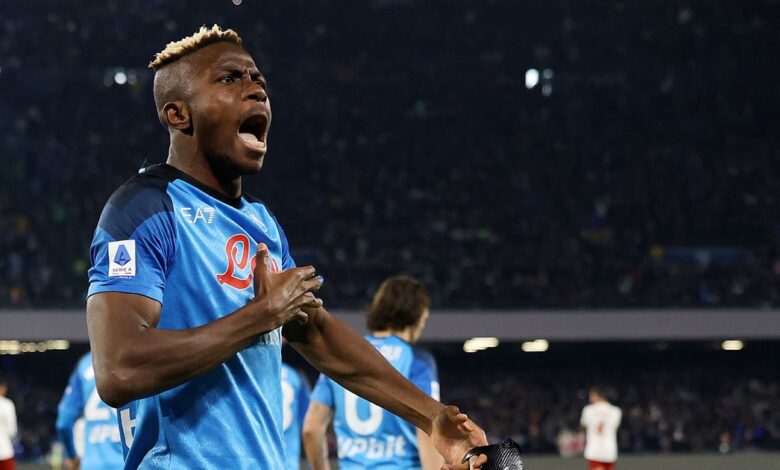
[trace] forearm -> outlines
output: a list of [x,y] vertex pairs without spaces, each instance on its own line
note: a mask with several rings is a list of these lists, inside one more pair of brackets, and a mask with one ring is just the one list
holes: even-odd
[[330,470],[328,458],[327,442],[325,433],[303,433],[303,443],[306,456],[312,470]]
[[253,316],[244,314],[240,308],[235,312],[206,325],[186,330],[168,330],[158,329],[154,325],[142,323],[134,327],[121,329],[125,332],[122,339],[112,338],[105,329],[109,326],[99,321],[88,321],[89,333],[91,342],[98,389],[103,400],[114,408],[133,400],[158,393],[186,382],[207,372],[229,359],[246,346],[259,334],[270,329],[271,325],[260,325]]
[[59,439],[63,445],[65,452],[66,458],[72,458],[77,455],[73,436],[73,432],[72,427],[59,426],[61,425],[56,426],[56,432]]
[[375,348],[354,330],[322,309],[315,312],[310,313],[311,321],[303,331],[293,331],[287,336],[290,343],[315,367],[352,392],[403,418],[423,430],[426,434],[430,434],[432,419],[444,406],[430,397],[396,371]]
[[305,452],[309,463],[313,470],[329,470],[327,442],[327,430],[333,418],[334,410],[327,405],[316,400],[311,402],[305,416],[302,428],[302,438]]

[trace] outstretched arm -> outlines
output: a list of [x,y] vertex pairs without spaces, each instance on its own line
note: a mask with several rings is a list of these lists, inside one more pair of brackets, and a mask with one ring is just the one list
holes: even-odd
[[160,319],[161,305],[156,301],[142,295],[113,292],[98,293],[90,297],[87,304],[87,320],[97,387],[100,397],[109,405],[116,408],[136,399],[158,393],[200,376],[229,359],[246,346],[257,336],[274,329],[293,319],[306,321],[306,314],[301,311],[303,306],[316,307],[322,303],[311,294],[322,284],[312,267],[296,268],[273,274],[267,268],[268,249],[260,244],[255,274],[255,298],[245,306],[209,324],[185,330],[163,330],[156,327]]
[[[450,463],[459,463],[463,456],[473,447],[487,444],[484,431],[453,406],[446,407],[423,392],[394,369],[374,347],[355,331],[320,307],[315,309],[303,309],[309,316],[308,324],[287,323],[282,331],[289,343],[315,367],[352,392],[407,420],[430,436],[436,449]],[[473,468],[479,468],[484,457]]]

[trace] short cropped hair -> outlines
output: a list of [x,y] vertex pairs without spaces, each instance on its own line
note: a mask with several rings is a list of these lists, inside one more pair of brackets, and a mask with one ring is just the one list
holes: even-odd
[[223,30],[216,24],[210,28],[203,26],[194,34],[177,41],[170,42],[162,51],[157,53],[154,58],[149,64],[149,68],[157,71],[166,65],[176,61],[208,45],[220,42],[226,42],[241,46],[242,41],[238,34],[232,29]]
[[429,308],[430,302],[430,296],[422,284],[413,278],[406,276],[394,276],[385,280],[378,289],[369,308],[367,319],[367,328],[372,331],[394,330],[399,331],[417,324],[420,320],[425,310]]

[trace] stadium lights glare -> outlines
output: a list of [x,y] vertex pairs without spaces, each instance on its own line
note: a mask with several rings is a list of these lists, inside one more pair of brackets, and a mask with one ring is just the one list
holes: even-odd
[[533,341],[529,341],[522,343],[521,347],[524,352],[546,352],[549,348],[549,344],[547,340],[542,339],[538,339]]
[[480,351],[498,346],[499,342],[499,339],[494,337],[474,337],[464,342],[463,349],[465,352],[470,353]]
[[125,72],[121,69],[117,69],[117,70],[114,75],[114,79],[115,83],[119,85],[123,85],[127,83],[127,76]]
[[51,340],[39,342],[21,342],[17,340],[0,340],[0,355],[16,355],[24,353],[39,352],[43,352],[51,350],[65,350],[69,349],[70,345],[69,341],[65,340]]
[[525,84],[527,89],[531,89],[538,84],[539,80],[539,74],[538,70],[532,68],[527,70],[525,74]]
[[740,340],[724,340],[721,345],[722,349],[726,351],[738,351],[744,349],[744,343]]

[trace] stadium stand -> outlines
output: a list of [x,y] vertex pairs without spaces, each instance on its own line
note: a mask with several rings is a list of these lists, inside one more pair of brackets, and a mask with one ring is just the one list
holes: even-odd
[[283,223],[298,261],[316,264],[328,279],[324,294],[330,307],[362,306],[383,277],[404,270],[431,285],[436,305],[454,307],[776,306],[780,297],[777,212],[778,136],[772,126],[780,74],[774,64],[779,35],[768,33],[780,14],[775,3],[757,0],[706,7],[680,2],[605,3],[585,6],[562,0],[536,5],[500,0],[473,2],[347,1],[336,12],[327,1],[272,2],[257,6],[212,2],[195,11],[183,0],[108,2],[46,1],[16,4],[0,18],[0,121],[5,124],[0,140],[4,164],[0,184],[0,307],[78,307],[83,303],[90,236],[107,196],[147,159],[164,161],[166,136],[155,119],[147,62],[158,46],[204,23],[219,23],[239,30],[269,76],[275,115],[265,173],[249,182],[249,189],[268,202]]

